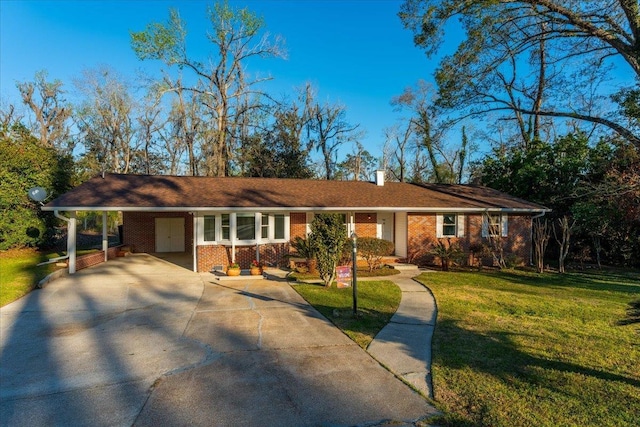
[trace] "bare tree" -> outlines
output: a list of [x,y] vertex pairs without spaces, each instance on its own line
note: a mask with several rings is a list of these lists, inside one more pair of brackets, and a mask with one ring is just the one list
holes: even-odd
[[[462,142],[462,146],[458,147],[445,143],[445,134],[450,128],[450,124],[446,122],[437,120],[438,112],[434,105],[434,92],[430,85],[424,81],[420,80],[415,87],[407,87],[402,94],[393,98],[391,102],[398,110],[407,109],[411,114],[408,127],[411,127],[411,133],[416,139],[418,146],[425,149],[431,169],[431,181],[438,183],[458,183],[462,178],[468,154],[466,134]],[[415,154],[420,157],[420,150]]]
[[62,82],[58,80],[51,82],[47,80],[48,73],[44,70],[36,73],[33,82],[23,82],[16,84],[24,104],[29,108],[33,115],[33,131],[37,135],[42,145],[56,148],[66,153],[72,153],[73,145],[70,135],[70,123],[72,112],[72,108],[63,97],[65,93]]
[[389,163],[395,167],[388,168],[389,170],[399,182],[405,182],[407,177],[408,163],[408,159],[410,148],[410,144],[413,134],[413,128],[410,123],[404,126],[398,125],[385,129],[386,143],[389,148],[389,153],[393,161]]
[[534,255],[534,259],[536,267],[536,271],[540,273],[544,272],[544,256],[550,236],[550,232],[548,222],[548,220],[543,218],[536,218],[533,222],[533,231]]
[[85,156],[85,167],[94,172],[101,170],[129,174],[134,154],[139,149],[134,116],[136,106],[129,91],[128,85],[111,69],[104,67],[96,70],[84,70],[82,78],[75,83],[86,98],[77,111],[78,127],[82,136],[86,151]]
[[330,180],[334,178],[337,160],[337,151],[340,146],[347,142],[356,140],[359,136],[356,131],[360,125],[352,125],[346,121],[346,108],[340,104],[332,105],[326,102],[324,105],[316,104],[312,110],[309,128],[312,135],[313,145],[316,149],[322,153],[325,179]]
[[502,269],[506,268],[505,254],[504,253],[505,237],[503,232],[500,214],[493,214],[486,212],[483,215],[483,233],[486,237],[489,243],[488,247],[495,264],[496,264]]
[[569,251],[571,234],[575,224],[575,220],[571,219],[566,215],[556,220],[556,226],[552,228],[553,230],[554,238],[559,246],[559,273],[565,273],[565,261]]
[[[260,98],[265,94],[258,90],[258,84],[270,78],[257,78],[249,79],[245,68],[248,61],[254,58],[284,57],[279,38],[271,42],[269,34],[260,35],[264,25],[263,20],[247,9],[234,9],[225,2],[216,4],[207,11],[212,28],[208,38],[216,48],[216,55],[206,61],[200,61],[188,56],[186,49],[186,27],[176,10],[171,10],[169,21],[165,24],[155,23],[148,25],[145,31],[131,33],[132,46],[139,59],[160,59],[168,66],[191,72],[197,80],[195,84],[189,85],[173,86],[174,91],[180,89],[197,93],[200,101],[206,110],[211,127],[203,132],[207,146],[202,149],[206,176],[227,176],[233,147],[238,136],[233,134],[232,130],[237,127],[247,106],[246,102],[247,98]],[[252,104],[252,108],[257,108],[257,104]]]

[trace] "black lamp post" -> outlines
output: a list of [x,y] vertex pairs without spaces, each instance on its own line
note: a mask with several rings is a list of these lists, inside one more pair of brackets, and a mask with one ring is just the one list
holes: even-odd
[[353,280],[353,313],[355,317],[357,314],[357,236],[355,232],[351,232],[352,246],[352,264],[353,274],[352,272]]

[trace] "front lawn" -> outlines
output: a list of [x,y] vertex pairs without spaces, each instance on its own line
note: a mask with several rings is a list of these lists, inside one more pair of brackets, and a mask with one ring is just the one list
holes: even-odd
[[640,275],[636,272],[538,274],[512,271],[480,273],[425,273],[418,278],[434,293],[438,306],[438,319],[433,341],[433,376],[435,401],[445,415],[437,424],[455,426],[637,426],[640,419],[640,324],[630,322],[627,313],[630,303],[640,298]]
[[[66,267],[58,267],[54,264],[50,264],[39,266],[37,264],[46,260],[63,256],[66,252],[51,252],[45,253],[32,249],[12,249],[0,252],[0,307],[1,307],[22,297],[33,290],[41,279],[45,277],[50,273],[54,271]],[[94,252],[97,249],[86,249],[77,251],[78,256]]]
[[323,315],[363,348],[366,348],[376,335],[389,321],[397,309],[401,299],[401,290],[391,281],[359,281],[357,285],[358,295],[358,316],[353,316],[353,288],[336,289],[335,284],[329,288],[315,284],[297,284],[292,287],[307,301]]
[[38,263],[47,259],[47,257],[34,249],[12,249],[14,250],[2,251],[0,255],[0,306],[3,306],[22,297],[31,291],[36,286],[38,282],[55,269],[54,265],[50,264],[49,265],[37,266]]

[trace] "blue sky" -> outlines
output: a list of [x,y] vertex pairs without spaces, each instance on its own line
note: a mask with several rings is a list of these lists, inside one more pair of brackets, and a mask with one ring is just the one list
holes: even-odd
[[[429,61],[421,50],[414,47],[411,32],[403,28],[397,14],[402,0],[324,1],[232,1],[233,6],[246,6],[264,17],[267,31],[285,38],[288,60],[266,60],[251,66],[250,72],[269,73],[274,79],[264,87],[272,95],[293,94],[293,89],[309,81],[317,88],[319,101],[345,104],[349,123],[360,125],[366,132],[363,142],[371,153],[378,157],[384,142],[383,129],[394,124],[398,116],[390,105],[390,99],[421,79],[430,80],[437,61]],[[107,64],[126,77],[133,78],[138,70],[156,72],[162,66],[156,62],[139,62],[130,46],[129,31],[142,31],[149,22],[166,22],[170,7],[178,8],[190,34],[188,50],[204,52],[211,46],[204,36],[208,26],[205,9],[212,2],[198,1],[37,1],[0,0],[0,95],[3,102],[20,103],[15,82],[32,80],[38,70],[47,69],[50,79],[61,79],[69,91],[74,91],[72,82],[85,69]]]

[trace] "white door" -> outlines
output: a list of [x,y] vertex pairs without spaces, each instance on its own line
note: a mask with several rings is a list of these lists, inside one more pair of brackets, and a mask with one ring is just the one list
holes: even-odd
[[395,255],[401,257],[407,257],[407,212],[397,212],[395,215]]
[[385,240],[393,242],[394,240],[393,236],[394,228],[394,224],[393,220],[394,216],[392,212],[377,212],[377,237]]
[[156,218],[155,221],[156,248],[156,252],[185,252],[185,235],[184,218]]

